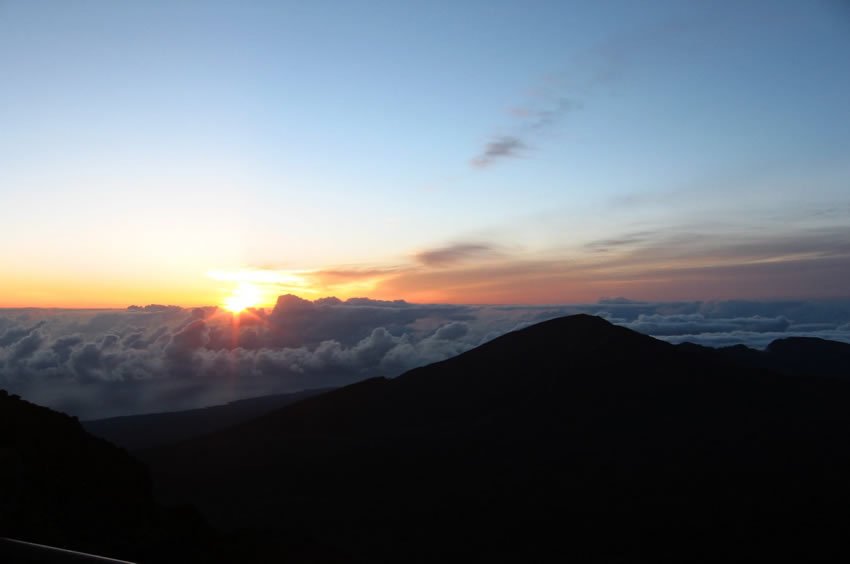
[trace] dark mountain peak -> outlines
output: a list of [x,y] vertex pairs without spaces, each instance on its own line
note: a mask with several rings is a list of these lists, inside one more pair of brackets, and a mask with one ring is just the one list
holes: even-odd
[[622,359],[629,358],[637,361],[662,349],[675,349],[670,344],[620,326],[615,325],[600,317],[586,314],[577,314],[549,320],[505,334],[470,351],[444,362],[448,363],[487,362],[499,363],[506,362],[511,366],[524,365],[527,369],[542,361],[553,368],[557,363],[564,369],[577,362],[588,362],[592,360],[607,362],[616,356]]
[[602,333],[615,331],[618,327],[601,317],[583,313],[560,317],[541,322],[519,330],[516,332],[541,332],[556,331],[574,333],[586,332],[597,333]]
[[501,345],[509,345],[512,339],[532,340],[537,339],[548,344],[553,341],[560,341],[569,345],[573,349],[579,349],[590,346],[597,346],[625,340],[633,342],[646,344],[652,342],[661,343],[655,339],[634,331],[611,323],[601,317],[587,314],[575,314],[544,321],[528,327],[509,333],[502,337]]
[[741,344],[718,348],[705,347],[691,343],[683,343],[676,346],[680,351],[701,356],[705,359],[716,358],[753,370],[768,371],[793,377],[842,379],[850,380],[850,344],[810,337],[789,337],[772,341],[764,350],[753,349]]
[[770,358],[773,366],[781,372],[807,376],[818,375],[839,378],[850,379],[850,344],[811,337],[790,337],[773,341],[766,349],[767,354]]
[[564,324],[592,324],[599,327],[606,326],[612,326],[614,325],[600,316],[584,313],[579,313],[571,315],[559,317],[554,319],[536,324],[538,326],[544,326],[549,322]]
[[[187,442],[182,446],[215,453],[219,441],[228,448],[265,450],[267,440],[328,436],[395,437],[406,433],[465,432],[469,425],[480,426],[482,422],[500,420],[499,426],[515,418],[524,422],[514,428],[522,429],[542,413],[555,413],[582,400],[582,394],[614,387],[632,393],[636,386],[651,389],[668,387],[681,363],[678,351],[670,344],[613,324],[597,316],[579,314],[550,320],[506,334],[453,358],[411,370],[394,379],[375,377],[306,400],[221,432]],[[638,378],[637,370],[650,365],[657,367],[663,377]]]
[[723,347],[723,349],[728,351],[744,353],[745,352],[752,351],[754,350],[750,348],[743,344],[737,344]]
[[845,354],[850,354],[850,344],[813,337],[788,337],[775,340],[769,344],[766,350],[769,352],[778,354],[791,352],[808,353],[831,353],[842,352]]

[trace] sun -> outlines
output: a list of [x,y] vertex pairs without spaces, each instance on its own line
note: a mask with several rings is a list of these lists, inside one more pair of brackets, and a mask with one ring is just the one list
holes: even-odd
[[261,293],[258,287],[249,283],[240,283],[227,298],[225,298],[222,304],[223,308],[233,313],[237,313],[241,312],[247,308],[254,307],[260,304],[262,297]]

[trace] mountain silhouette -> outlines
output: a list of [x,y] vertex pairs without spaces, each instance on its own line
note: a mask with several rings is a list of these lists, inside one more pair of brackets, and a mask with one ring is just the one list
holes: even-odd
[[740,364],[755,368],[766,369],[782,374],[798,376],[812,376],[845,379],[850,379],[850,344],[811,337],[790,337],[775,340],[768,345],[765,350],[757,350],[741,345],[737,345],[715,349],[690,343],[679,344],[681,348],[711,356],[718,354]]
[[267,550],[285,556],[290,539],[306,538],[340,561],[382,562],[491,561],[687,561],[746,560],[780,557],[811,561],[847,553],[843,537],[850,523],[850,447],[850,383],[834,378],[782,374],[723,352],[699,347],[677,347],[585,314],[551,320],[503,336],[457,357],[410,371],[395,379],[375,378],[308,399],[220,432],[139,453],[151,466],[160,497],[170,502],[193,503],[219,527],[261,530]]
[[95,420],[81,421],[82,426],[90,433],[131,451],[157,446],[188,439],[210,433],[258,417],[274,410],[309,397],[328,391],[330,389],[313,389],[287,394],[279,394],[239,400],[220,405],[191,410],[123,416]]
[[[87,433],[75,418],[29,403],[0,389],[0,536],[105,556],[155,562],[209,561],[216,553],[216,545],[226,546],[193,510],[187,507],[167,509],[155,503],[147,468],[122,449]],[[76,562],[88,560],[60,553],[47,553],[0,541],[0,562]]]

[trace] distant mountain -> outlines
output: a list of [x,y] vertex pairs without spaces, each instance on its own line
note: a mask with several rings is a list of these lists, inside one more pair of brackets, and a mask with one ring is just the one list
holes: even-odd
[[690,343],[683,343],[677,346],[697,354],[719,355],[731,361],[754,368],[770,370],[780,374],[805,377],[824,377],[850,380],[850,344],[811,337],[790,337],[775,340],[769,344],[765,350],[758,350],[739,345],[724,347],[716,349]]
[[[218,541],[210,528],[190,509],[165,510],[154,502],[148,471],[143,464],[129,456],[124,450],[86,433],[75,418],[29,403],[0,389],[0,538],[7,537],[107,556],[162,562],[183,562],[189,557],[209,560]],[[67,555],[49,559],[47,554],[34,553],[19,545],[0,543],[0,562],[51,562],[82,561]]]
[[[285,555],[292,538],[308,538],[341,561],[378,562],[523,562],[746,561],[776,558],[811,561],[847,556],[845,539],[850,520],[850,382],[814,376],[785,375],[721,351],[696,347],[677,347],[590,316],[580,315],[548,321],[501,337],[457,357],[413,370],[393,380],[373,379],[311,398],[210,435],[139,453],[151,466],[163,500],[196,503],[216,524],[262,530],[267,550]],[[835,374],[849,374],[848,366],[834,365]]]
[[81,422],[82,426],[90,433],[130,450],[137,450],[185,440],[222,429],[266,414],[276,409],[330,390],[328,388],[301,391],[296,393],[274,395],[240,400],[221,405],[185,411],[124,416]]

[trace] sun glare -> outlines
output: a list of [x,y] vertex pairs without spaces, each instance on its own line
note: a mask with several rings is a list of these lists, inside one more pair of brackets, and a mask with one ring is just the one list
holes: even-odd
[[260,304],[262,297],[261,293],[258,287],[252,284],[246,283],[240,283],[233,291],[223,302],[223,308],[233,313],[238,313],[250,307],[254,307]]

